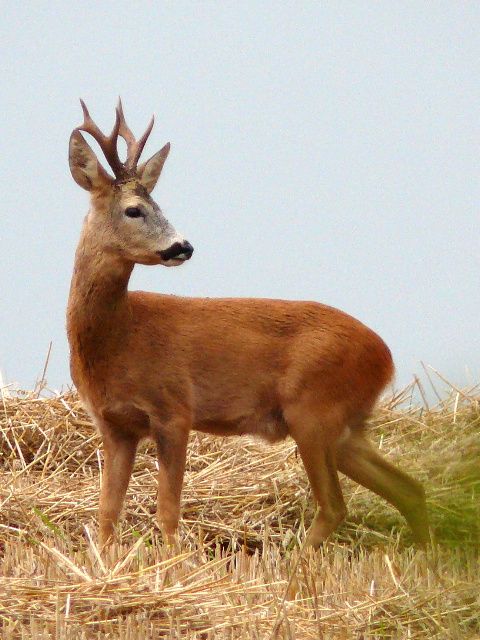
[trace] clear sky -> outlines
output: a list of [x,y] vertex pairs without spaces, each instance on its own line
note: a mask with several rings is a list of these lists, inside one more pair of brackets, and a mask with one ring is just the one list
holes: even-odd
[[59,390],[70,382],[64,317],[74,253],[89,196],[72,181],[67,162],[68,135],[83,120],[78,98],[82,96],[100,127],[111,130],[118,95],[122,96],[127,121],[136,134],[142,133],[153,111],[157,122],[144,153],[146,158],[170,140],[173,148],[154,196],[172,223],[196,247],[192,260],[181,268],[136,267],[131,288],[198,296],[251,296],[317,300],[346,310],[376,330],[391,347],[397,364],[397,388],[409,382],[425,362],[462,387],[480,382],[480,214],[480,2],[459,2],[287,1],[202,2],[38,0],[26,3],[0,2],[0,187],[2,210],[0,225],[0,368],[6,381],[30,390],[41,375],[49,344],[54,343],[46,377],[50,388]]

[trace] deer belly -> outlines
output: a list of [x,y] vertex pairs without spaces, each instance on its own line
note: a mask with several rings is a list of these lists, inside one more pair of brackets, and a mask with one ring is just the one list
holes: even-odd
[[275,442],[286,438],[288,434],[288,426],[284,419],[279,407],[266,411],[264,409],[253,412],[236,414],[229,412],[230,416],[225,413],[209,416],[195,421],[193,428],[196,430],[215,435],[229,436],[252,435],[260,437],[270,442]]

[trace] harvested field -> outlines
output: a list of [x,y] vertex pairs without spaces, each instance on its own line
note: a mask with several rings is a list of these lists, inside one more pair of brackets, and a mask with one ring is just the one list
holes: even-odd
[[387,456],[425,484],[436,543],[426,554],[411,546],[411,535],[400,515],[381,499],[343,478],[350,516],[331,541],[317,552],[301,546],[314,509],[305,475],[292,440],[272,446],[247,438],[224,439],[195,434],[191,438],[183,496],[183,512],[178,547],[164,546],[154,521],[156,476],[154,449],[147,443],[139,450],[117,543],[103,559],[96,548],[96,514],[101,468],[100,441],[73,392],[49,399],[30,394],[2,397],[0,416],[0,638],[78,640],[100,638],[143,639],[164,638],[210,640],[336,639],[480,639],[480,570],[479,549],[480,479],[480,396],[474,391],[454,392],[434,409],[401,408],[398,395],[380,407],[371,426],[372,436]]

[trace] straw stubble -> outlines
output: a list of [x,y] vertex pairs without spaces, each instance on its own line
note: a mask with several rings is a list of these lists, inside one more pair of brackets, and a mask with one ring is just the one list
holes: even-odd
[[127,640],[141,638],[233,639],[406,638],[478,638],[480,631],[479,572],[480,418],[479,397],[473,392],[453,393],[438,406],[428,411],[405,405],[405,393],[380,406],[372,425],[373,436],[387,456],[425,483],[437,542],[427,554],[412,548],[409,530],[399,514],[378,497],[343,479],[350,516],[333,539],[317,552],[303,547],[305,531],[315,512],[305,474],[292,440],[271,446],[249,438],[226,439],[194,434],[191,439],[182,502],[182,519],[178,546],[164,546],[155,523],[156,456],[150,443],[141,446],[127,496],[118,541],[103,558],[96,546],[96,516],[100,477],[100,441],[73,392],[52,398],[12,396],[2,398],[0,432],[0,638],[31,638],[90,639],[108,636]]

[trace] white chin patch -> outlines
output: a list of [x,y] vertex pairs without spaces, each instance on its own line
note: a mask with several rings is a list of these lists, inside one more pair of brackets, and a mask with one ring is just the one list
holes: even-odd
[[162,264],[168,267],[177,266],[181,265],[186,260],[181,258],[175,257],[177,258],[172,258],[162,262]]

